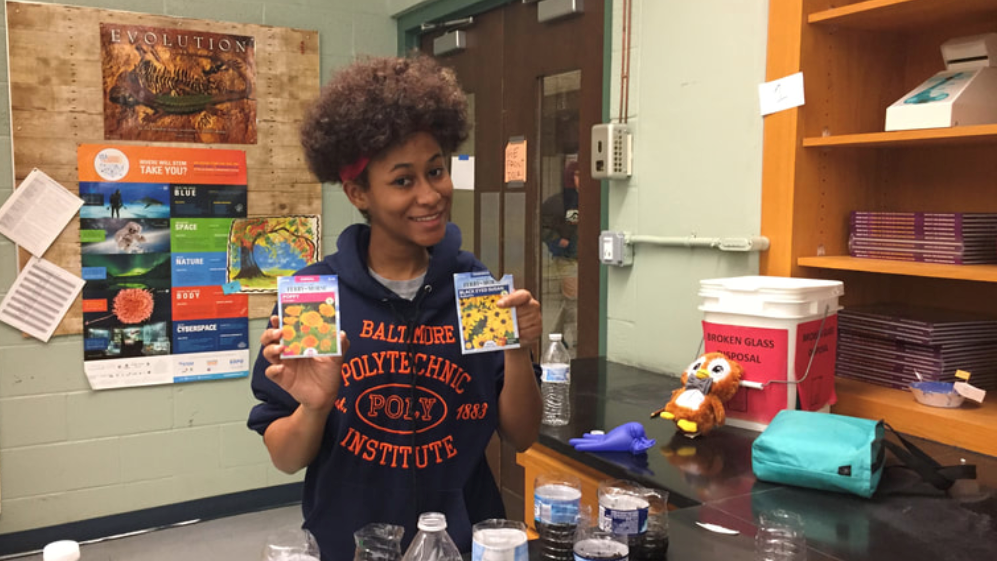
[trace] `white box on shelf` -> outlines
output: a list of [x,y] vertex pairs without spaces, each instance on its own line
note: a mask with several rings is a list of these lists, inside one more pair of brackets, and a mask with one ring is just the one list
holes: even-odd
[[983,67],[969,70],[946,70],[936,74],[887,108],[885,130],[890,131],[988,124],[997,123],[997,68]]

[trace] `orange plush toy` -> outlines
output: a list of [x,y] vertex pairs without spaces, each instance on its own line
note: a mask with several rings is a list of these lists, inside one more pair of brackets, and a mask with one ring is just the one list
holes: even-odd
[[719,352],[703,354],[691,364],[681,376],[682,387],[673,391],[671,398],[667,405],[651,414],[651,418],[659,416],[676,422],[678,429],[690,438],[709,433],[714,427],[723,425],[725,421],[725,410],[723,404],[730,400],[737,392],[743,371],[740,365]]

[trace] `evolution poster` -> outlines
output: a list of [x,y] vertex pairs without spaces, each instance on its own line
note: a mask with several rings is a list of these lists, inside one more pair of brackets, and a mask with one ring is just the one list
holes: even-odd
[[116,140],[249,144],[257,143],[255,84],[256,75],[254,38],[189,30],[101,23],[100,28],[105,138]]
[[225,293],[227,242],[232,220],[246,217],[247,183],[245,155],[243,151],[110,145],[81,145],[78,150],[79,195],[85,202],[79,213],[83,290],[84,369],[93,389],[101,389],[247,376],[249,371],[248,296]]

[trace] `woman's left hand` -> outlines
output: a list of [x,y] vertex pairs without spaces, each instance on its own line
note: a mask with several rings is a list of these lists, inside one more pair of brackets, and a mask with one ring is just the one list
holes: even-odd
[[501,308],[515,308],[516,312],[521,347],[526,348],[537,342],[542,336],[542,317],[540,304],[527,289],[518,289],[497,301],[497,306]]

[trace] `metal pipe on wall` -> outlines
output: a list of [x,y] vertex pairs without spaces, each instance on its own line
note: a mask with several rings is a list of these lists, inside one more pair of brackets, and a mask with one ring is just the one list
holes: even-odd
[[695,236],[677,237],[671,237],[640,235],[628,235],[625,243],[632,244],[647,244],[672,247],[685,247],[689,248],[700,247],[714,248],[724,251],[750,251],[758,252],[767,250],[770,244],[769,239],[764,236],[734,237],[720,238],[708,238]]

